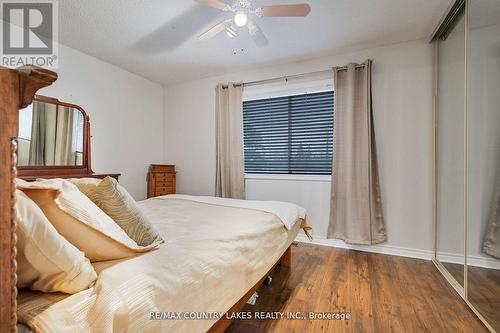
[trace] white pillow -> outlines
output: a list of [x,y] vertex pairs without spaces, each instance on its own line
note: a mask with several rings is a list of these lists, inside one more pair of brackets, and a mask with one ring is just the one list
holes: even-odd
[[18,182],[18,187],[32,199],[41,209],[58,232],[79,249],[92,261],[104,261],[124,258],[149,251],[159,244],[153,244],[149,246],[138,246],[121,228],[74,185],[63,179],[39,180],[32,183]]
[[75,293],[88,288],[93,285],[97,277],[96,272],[84,254],[60,235],[48,220],[39,207],[27,196],[22,191],[16,190],[17,234],[18,238],[17,247],[17,287],[22,288],[26,287],[35,290],[46,292],[54,292]]

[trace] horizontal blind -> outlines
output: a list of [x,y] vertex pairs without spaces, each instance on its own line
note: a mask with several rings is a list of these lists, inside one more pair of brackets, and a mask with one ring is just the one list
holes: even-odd
[[334,96],[333,91],[247,101],[243,102],[243,119],[244,141],[245,173],[292,174],[304,174],[327,175],[331,174],[333,140]]

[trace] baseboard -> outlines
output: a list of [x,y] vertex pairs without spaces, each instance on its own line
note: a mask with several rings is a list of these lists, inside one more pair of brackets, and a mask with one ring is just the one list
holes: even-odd
[[[467,259],[467,263],[469,266],[482,267],[484,268],[500,270],[500,260],[483,256],[475,255],[473,256],[468,254]],[[463,255],[459,255],[451,253],[442,253],[438,255],[438,260],[443,263],[464,264],[464,259]]]
[[339,248],[349,249],[367,252],[398,256],[428,260],[432,260],[433,256],[433,251],[401,247],[389,245],[354,245],[348,244],[341,240],[333,239],[327,239],[323,237],[319,237],[315,236],[313,241],[311,241],[304,235],[299,234],[295,240],[299,242],[310,243],[317,245],[327,246]]
[[[310,241],[305,235],[299,234],[295,240],[299,242],[307,243],[311,243],[316,245],[327,246],[338,248],[349,249],[367,252],[398,256],[428,260],[432,260],[434,255],[433,251],[401,247],[389,245],[354,245],[348,244],[341,240],[333,239],[327,239],[324,237],[319,237],[315,236],[313,241]],[[481,256],[472,256],[468,255],[468,265],[478,267],[500,270],[500,260]],[[464,260],[462,256],[450,253],[439,254],[439,261],[445,263],[463,264]]]

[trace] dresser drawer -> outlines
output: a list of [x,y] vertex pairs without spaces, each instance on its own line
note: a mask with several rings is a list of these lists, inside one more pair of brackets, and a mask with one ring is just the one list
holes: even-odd
[[161,185],[157,184],[155,187],[156,191],[168,191],[172,192],[175,191],[175,186],[174,188],[173,184]]
[[162,187],[175,187],[174,182],[174,180],[169,180],[167,181],[157,181],[156,180],[155,185],[157,188]]
[[171,173],[175,173],[175,166],[173,165],[151,165],[150,168],[150,172],[160,172]]
[[152,175],[153,181],[157,182],[155,183],[164,182],[173,182],[175,178],[175,174],[158,173]]
[[164,195],[175,194],[175,189],[171,188],[169,189],[157,189],[154,194],[153,196],[160,196]]

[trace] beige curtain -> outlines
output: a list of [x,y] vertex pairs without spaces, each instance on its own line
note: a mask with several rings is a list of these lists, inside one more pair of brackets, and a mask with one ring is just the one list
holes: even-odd
[[47,166],[58,165],[75,165],[75,152],[73,146],[73,117],[74,113],[71,108],[63,107],[59,107],[54,104],[39,102],[35,101],[33,105],[32,124],[32,128],[29,159],[29,165],[43,165]]
[[218,84],[216,88],[216,174],[215,195],[219,197],[241,199],[245,199],[244,167],[243,144],[242,107],[242,86],[229,83],[227,88],[224,88],[222,84]]
[[54,165],[75,165],[75,152],[73,144],[74,112],[72,108],[60,106],[58,107],[57,116],[55,142],[54,161]]
[[487,227],[486,232],[483,243],[483,251],[487,254],[496,258],[500,258],[500,182],[498,183],[493,209],[489,223]]
[[29,165],[54,165],[55,137],[55,131],[57,115],[57,105],[45,103],[36,101],[33,102],[32,125],[31,139],[30,144]]
[[337,238],[353,244],[376,244],[386,241],[386,230],[383,217],[378,175],[372,105],[371,71],[372,63],[368,59],[362,66],[351,63],[345,68],[334,68],[335,111],[334,130],[334,139],[330,222],[327,234],[328,238]]

